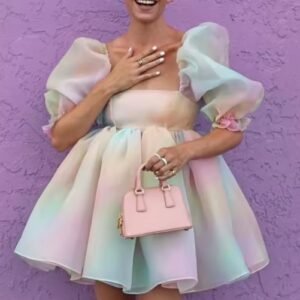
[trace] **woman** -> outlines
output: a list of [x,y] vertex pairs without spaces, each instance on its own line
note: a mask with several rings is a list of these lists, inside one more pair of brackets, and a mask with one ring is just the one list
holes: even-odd
[[[60,152],[73,147],[57,170],[39,199],[29,219],[15,252],[33,265],[46,270],[53,269],[57,266],[65,269],[76,282],[95,283],[97,299],[133,299],[134,295],[143,300],[180,299],[181,294],[209,289],[244,278],[267,265],[269,260],[257,222],[244,196],[221,154],[237,146],[242,141],[243,133],[251,120],[246,116],[258,107],[263,97],[263,88],[260,83],[249,79],[228,67],[228,38],[226,30],[218,24],[207,22],[190,29],[185,33],[180,32],[168,25],[162,15],[169,0],[125,0],[132,21],[127,32],[110,43],[105,44],[97,40],[86,38],[77,39],[50,75],[45,96],[46,104],[52,120],[42,129],[48,134],[53,146]],[[148,186],[157,185],[157,179],[165,179],[181,188],[192,217],[193,226],[191,230],[152,235],[134,239],[125,239],[120,236],[116,224],[124,194],[132,188],[136,172],[142,162],[147,164],[143,173],[143,183]],[[204,137],[192,130],[199,109],[212,121],[212,130]]]

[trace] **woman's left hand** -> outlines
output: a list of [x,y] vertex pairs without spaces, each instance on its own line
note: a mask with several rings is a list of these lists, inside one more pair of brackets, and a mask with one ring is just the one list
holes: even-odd
[[[162,148],[155,153],[158,155],[153,155],[147,162],[144,169],[147,171],[153,171],[159,180],[165,180],[170,178],[176,174],[191,158],[191,153],[189,146],[184,144],[180,144],[175,146]],[[160,159],[160,157],[164,159]]]

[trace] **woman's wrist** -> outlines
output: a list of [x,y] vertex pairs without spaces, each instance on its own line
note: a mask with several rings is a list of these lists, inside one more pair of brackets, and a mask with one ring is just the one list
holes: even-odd
[[113,95],[117,93],[118,91],[115,85],[108,79],[104,79],[91,90],[90,94],[95,95],[95,94],[100,96],[106,99],[110,99]]
[[243,136],[243,132],[239,131],[239,132],[236,131],[232,132],[226,129],[222,129],[216,128],[206,135],[200,138],[190,141],[181,144],[183,147],[182,151],[184,152],[186,157],[190,160],[198,159],[207,158],[214,156],[221,155],[237,146],[242,140]]
[[185,156],[185,160],[188,161],[195,159],[199,156],[197,156],[197,151],[195,151],[195,145],[194,141],[188,141],[190,142],[186,142],[179,145],[180,149],[184,155]]

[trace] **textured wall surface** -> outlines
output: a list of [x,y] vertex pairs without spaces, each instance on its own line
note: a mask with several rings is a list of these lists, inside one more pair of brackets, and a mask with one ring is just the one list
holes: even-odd
[[[299,0],[178,0],[168,8],[167,17],[172,24],[181,29],[186,29],[203,21],[215,21],[227,26],[231,37],[231,65],[248,76],[262,81],[266,89],[266,100],[257,112],[242,144],[225,156],[256,214],[266,240],[272,262],[266,269],[247,280],[205,293],[187,295],[188,300],[300,300],[300,154],[300,122],[299,85],[300,13]],[[47,122],[48,117],[43,102],[44,84],[50,71],[76,36],[87,36],[107,41],[120,34],[128,23],[122,0],[26,0],[0,0],[0,198],[0,300],[60,300],[93,299],[92,288],[70,283],[66,274],[61,271],[45,273],[32,269],[12,254],[13,250],[36,200],[65,154],[57,153],[50,146],[40,127]]]

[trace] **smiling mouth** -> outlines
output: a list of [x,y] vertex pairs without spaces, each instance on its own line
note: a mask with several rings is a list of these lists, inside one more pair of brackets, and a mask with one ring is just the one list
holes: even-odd
[[158,2],[158,0],[135,0],[135,3],[139,5],[146,6],[153,6],[157,4]]

